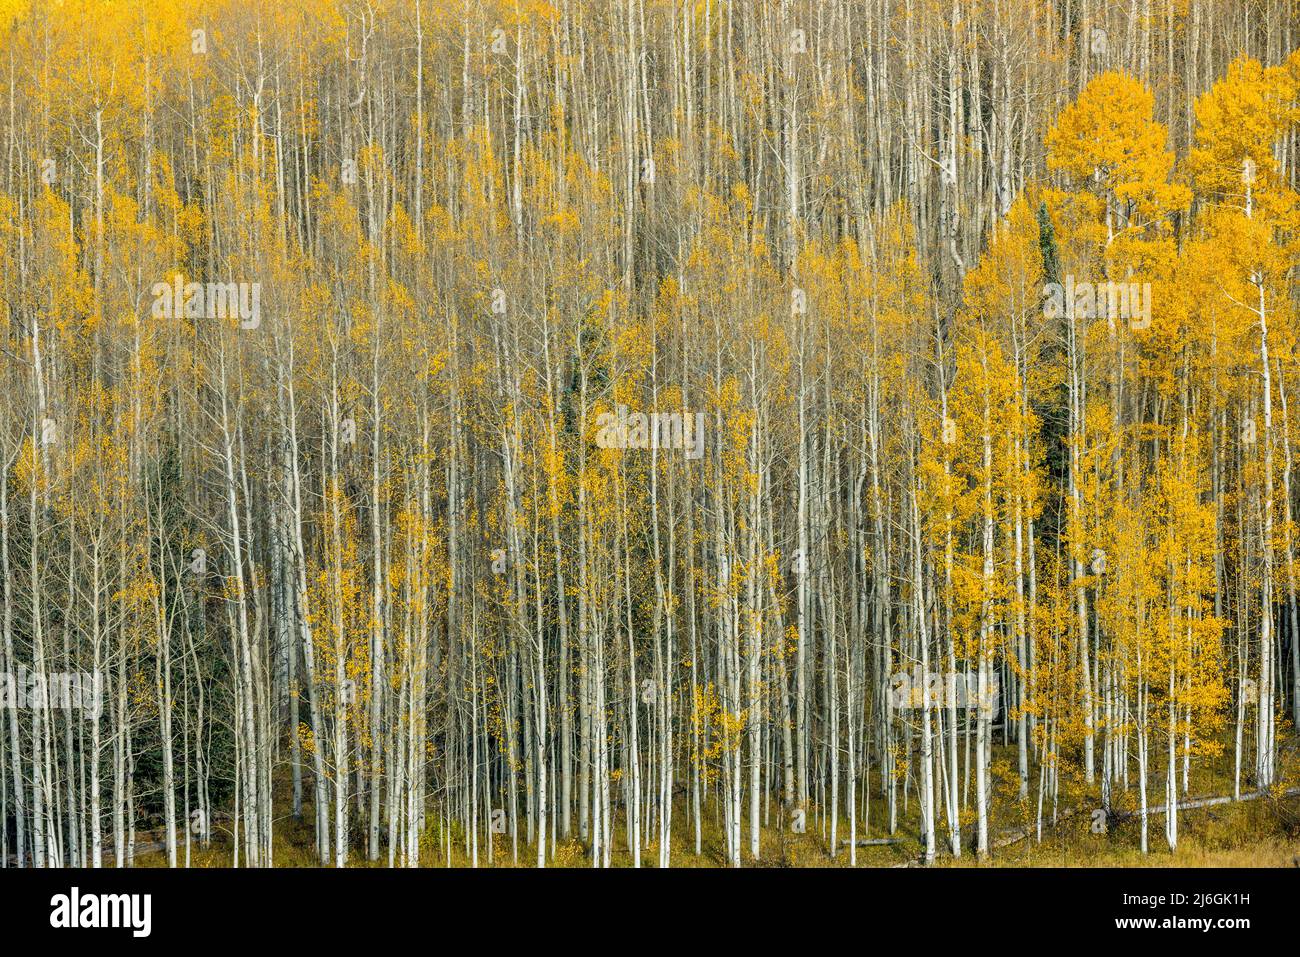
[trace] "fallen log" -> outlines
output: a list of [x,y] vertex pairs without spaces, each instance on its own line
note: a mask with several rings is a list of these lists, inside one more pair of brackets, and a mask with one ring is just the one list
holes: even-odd
[[[1190,810],[1219,805],[1243,802],[1270,796],[1269,791],[1246,793],[1235,799],[1232,795],[1194,798],[1177,803],[1177,810]],[[1036,830],[1036,825],[1022,830],[1009,832],[992,844],[993,849],[999,849],[1023,840]],[[1112,820],[1123,820],[1142,817],[1140,809],[1130,811],[1113,812],[1110,816]],[[1166,813],[1167,808],[1162,805],[1158,807],[1149,807],[1146,812],[1147,818]],[[1074,815],[1079,809],[1070,808],[1061,812],[1052,827],[1061,821]],[[1293,788],[1281,793],[1280,797],[1300,796],[1300,788]]]
[[[1037,824],[1023,829],[1006,832],[992,843],[991,849],[999,849],[1021,841],[1037,830]],[[1057,818],[1049,825],[1054,827],[1062,821],[1074,815],[1078,809],[1068,808],[1058,813]]]
[[[1244,802],[1270,796],[1270,791],[1258,791],[1241,795],[1238,799],[1231,796],[1224,796],[1190,799],[1177,804],[1177,810],[1189,810],[1224,804]],[[1112,813],[1112,819],[1121,820],[1136,817],[1141,817],[1143,812],[1139,810]],[[1146,811],[1146,817],[1156,816],[1167,812],[1167,808],[1162,805],[1158,807],[1148,807]],[[1300,788],[1293,788],[1281,793],[1279,797],[1287,797],[1300,795]]]

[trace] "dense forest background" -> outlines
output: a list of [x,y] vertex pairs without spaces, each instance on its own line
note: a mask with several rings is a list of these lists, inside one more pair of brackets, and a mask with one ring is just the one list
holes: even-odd
[[309,862],[683,864],[713,846],[721,863],[768,862],[789,839],[851,864],[895,840],[925,860],[998,855],[1008,834],[1034,843],[1062,822],[1148,850],[1177,847],[1180,821],[1205,793],[1272,805],[1295,782],[1300,666],[1296,544],[1297,258],[1300,254],[1300,11],[1291,0],[622,0],[575,2],[0,0],[0,696],[0,858],[7,866],[122,866],[152,850],[169,862],[273,866],[300,850]]

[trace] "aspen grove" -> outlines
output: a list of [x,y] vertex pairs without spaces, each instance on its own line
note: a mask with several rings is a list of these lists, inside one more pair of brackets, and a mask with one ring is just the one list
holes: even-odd
[[1289,0],[302,0],[0,0],[0,860],[7,866],[126,866],[147,853],[183,867],[218,848],[233,867],[284,864],[286,831],[302,835],[308,864],[650,866],[773,863],[800,841],[829,863],[869,864],[879,843],[924,861],[997,859],[1007,842],[1128,822],[1134,848],[1173,851],[1195,798],[1262,799],[1296,784],[1294,723],[1300,712],[1300,299],[1300,11]]

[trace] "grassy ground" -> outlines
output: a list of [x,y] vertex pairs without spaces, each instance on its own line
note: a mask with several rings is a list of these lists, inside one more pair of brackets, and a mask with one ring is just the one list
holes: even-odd
[[[1041,841],[1035,837],[1036,779],[1028,802],[1016,801],[1017,782],[1013,771],[1014,751],[997,748],[994,762],[995,812],[990,824],[993,841],[1028,831],[1029,837],[996,849],[988,863],[977,864],[972,848],[975,828],[973,782],[961,821],[964,850],[959,860],[949,856],[941,811],[938,866],[1092,867],[1300,867],[1300,796],[1262,799],[1179,812],[1178,851],[1170,853],[1165,840],[1163,815],[1149,819],[1149,854],[1142,855],[1137,817],[1118,818],[1105,834],[1092,833],[1092,811],[1100,801],[1080,783],[1064,779],[1055,827],[1051,805],[1045,807]],[[759,859],[749,859],[748,804],[742,836],[746,866],[789,867],[849,867],[848,849],[841,844],[834,859],[829,854],[829,822],[810,812],[805,835],[792,834],[779,829],[779,809],[774,803],[761,831]],[[684,798],[675,809],[673,867],[726,867],[722,807],[710,802],[702,815],[699,854]],[[909,866],[920,856],[918,807],[914,787],[905,803],[900,789],[895,845],[857,848],[858,867]],[[287,816],[275,822],[274,859],[277,867],[316,867],[309,805],[301,822]],[[432,820],[423,842],[422,861],[425,866],[447,866],[449,842],[452,867],[473,866],[459,824],[444,832],[441,821]],[[1213,760],[1202,760],[1189,779],[1188,796],[1232,795],[1233,766],[1230,751]],[[858,838],[887,836],[887,808],[875,785],[866,811],[869,827],[859,816]],[[192,849],[192,867],[229,867],[232,859],[229,833],[219,833],[211,849]],[[590,867],[590,851],[577,840],[559,843],[551,866]],[[509,833],[494,836],[491,866],[515,866]],[[1121,813],[1135,811],[1138,800],[1136,779],[1130,779],[1130,789],[1116,788],[1112,810]],[[1282,789],[1300,785],[1295,748],[1284,751]],[[624,823],[615,821],[618,844],[611,857],[614,866],[631,866]],[[536,849],[526,843],[521,823],[517,866],[534,866]],[[1163,804],[1164,778],[1149,781],[1148,802],[1154,808]],[[355,845],[355,835],[364,833],[359,821],[353,820],[353,866],[370,866]],[[277,781],[276,808],[291,806],[287,780]],[[137,857],[136,866],[164,867],[165,856],[157,853]],[[489,866],[487,838],[480,832],[478,866]],[[654,866],[659,856],[656,844],[642,851],[642,865]],[[846,817],[839,824],[837,838],[844,842],[850,830]]]
[[[1031,838],[997,850],[989,861],[980,865],[968,847],[959,860],[946,853],[946,840],[936,866],[1086,867],[1300,867],[1300,839],[1263,812],[1242,807],[1194,810],[1181,813],[1178,851],[1168,851],[1160,818],[1151,822],[1148,854],[1141,855],[1135,828],[1124,826],[1107,835],[1095,835],[1078,825],[1066,823],[1045,832],[1041,843]],[[842,846],[836,859],[829,858],[827,837],[820,832],[801,835],[783,834],[774,828],[762,828],[760,859],[749,860],[747,826],[743,832],[745,865],[773,867],[848,867],[848,850]],[[674,839],[673,867],[726,867],[724,832],[712,819],[702,829],[700,855],[695,854],[693,830]],[[309,824],[287,820],[278,823],[274,856],[277,867],[316,867]],[[858,848],[857,867],[907,866],[916,862],[921,847],[913,831],[898,830],[901,844]],[[209,850],[193,848],[191,864],[197,867],[229,867],[231,862],[229,837],[221,834]],[[590,867],[590,853],[579,841],[561,842],[551,866]],[[425,866],[443,867],[448,861],[444,840],[436,827],[429,833],[421,859]],[[513,866],[509,836],[496,835],[492,866]],[[459,832],[449,854],[452,867],[472,866]],[[614,866],[632,866],[620,826],[620,844],[611,855]],[[532,867],[536,851],[520,837],[518,866]],[[136,867],[165,867],[165,856],[157,852],[137,858]],[[659,855],[656,844],[642,851],[642,866],[654,866]],[[480,836],[479,866],[489,866],[486,839]],[[373,866],[362,860],[354,847],[351,866]],[[1293,797],[1291,814],[1300,814],[1299,802]],[[690,829],[682,815],[682,830]],[[872,837],[882,836],[873,828]]]

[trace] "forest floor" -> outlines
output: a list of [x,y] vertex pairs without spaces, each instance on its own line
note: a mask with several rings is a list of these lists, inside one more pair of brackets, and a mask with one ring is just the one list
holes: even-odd
[[[981,865],[974,857],[974,783],[962,782],[962,855],[950,855],[941,798],[938,866],[1085,867],[1300,867],[1300,795],[1283,793],[1300,785],[1300,749],[1294,739],[1283,750],[1283,779],[1271,793],[1257,799],[1179,811],[1177,851],[1167,848],[1163,813],[1148,816],[1148,854],[1141,854],[1138,782],[1131,772],[1128,789],[1117,784],[1112,800],[1112,817],[1104,833],[1099,833],[1097,790],[1063,774],[1054,822],[1050,798],[1044,806],[1041,839],[1037,835],[1037,775],[1031,775],[1029,800],[1018,801],[1014,748],[995,748],[993,814],[990,821],[991,858]],[[743,861],[747,867],[850,867],[848,816],[843,815],[836,830],[837,853],[831,857],[829,820],[811,811],[804,835],[781,828],[779,803],[773,800],[760,830],[760,856],[754,861],[749,854],[748,803],[742,827]],[[857,847],[856,867],[914,867],[921,853],[918,807],[914,784],[898,789],[896,829],[889,833],[887,804],[873,774],[870,799],[859,805],[858,840],[891,838],[895,843]],[[698,852],[689,791],[680,785],[674,813],[672,867],[725,867],[725,835],[720,802],[708,800],[701,815]],[[287,814],[275,822],[274,857],[277,867],[317,867],[313,847],[310,781],[303,782],[306,804],[301,821]],[[424,866],[470,867],[476,862],[458,821],[446,828],[431,808],[430,825],[421,843]],[[1216,756],[1197,760],[1180,800],[1233,795],[1234,770],[1231,748]],[[509,832],[493,836],[492,850],[480,824],[477,866],[535,867],[535,849],[527,842],[525,825],[521,821],[516,847]],[[191,848],[191,867],[230,867],[232,860],[228,822],[208,849]],[[585,867],[591,864],[590,849],[575,839],[559,842],[549,866]],[[624,818],[616,813],[612,866],[632,866]],[[386,851],[377,865],[366,862],[358,841],[365,824],[352,804],[353,866],[386,866]],[[1148,782],[1148,808],[1163,811],[1164,774],[1154,772]],[[276,807],[292,806],[288,774],[276,778]],[[161,851],[137,855],[136,867],[166,866]],[[657,841],[642,850],[641,866],[657,866]],[[1254,793],[1243,770],[1242,795]]]

